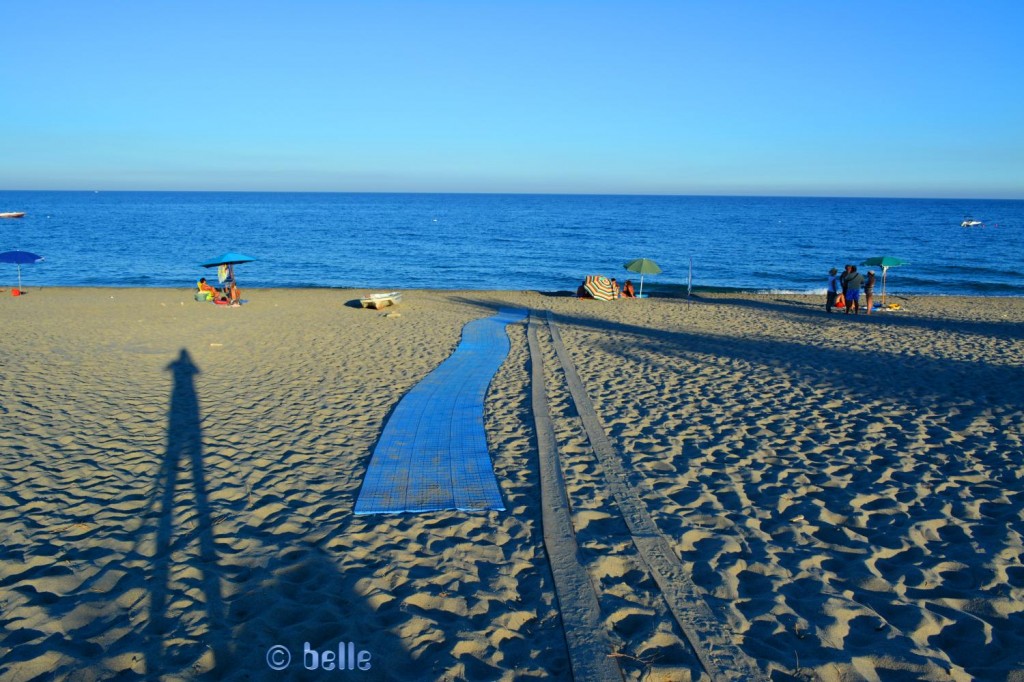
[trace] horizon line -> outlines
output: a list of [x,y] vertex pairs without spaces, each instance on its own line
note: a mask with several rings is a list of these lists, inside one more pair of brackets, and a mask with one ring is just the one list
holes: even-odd
[[80,193],[165,193],[242,194],[348,194],[405,195],[508,196],[622,197],[708,198],[712,197],[723,198],[831,199],[910,200],[971,201],[1024,201],[1024,197],[1016,198],[989,196],[878,196],[855,194],[802,194],[714,193],[602,192],[530,192],[502,191],[437,191],[415,190],[279,190],[239,189],[48,189],[10,189],[2,188],[0,192],[57,192]]

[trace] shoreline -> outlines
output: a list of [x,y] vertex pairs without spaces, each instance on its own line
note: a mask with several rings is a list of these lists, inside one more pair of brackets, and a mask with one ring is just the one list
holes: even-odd
[[[713,294],[693,300],[663,298],[602,302],[520,291],[404,290],[401,305],[377,311],[354,307],[364,289],[243,289],[250,303],[235,309],[192,301],[190,288],[50,287],[0,297],[4,370],[0,378],[0,525],[0,597],[8,623],[0,632],[0,677],[138,675],[246,680],[267,676],[270,648],[287,647],[297,667],[305,644],[321,652],[349,642],[372,657],[364,679],[565,679],[570,665],[543,537],[537,444],[531,411],[531,363],[524,324],[509,325],[510,353],[488,388],[483,419],[506,511],[357,517],[351,512],[375,444],[396,402],[453,351],[467,322],[507,306],[553,311],[564,346],[633,490],[711,610],[764,674],[999,680],[1024,673],[1024,543],[1014,527],[1024,512],[1024,301],[1015,297],[909,296],[898,314],[825,315],[823,296]],[[627,680],[698,679],[701,666],[639,555],[560,374],[550,340],[542,334],[546,394],[581,563],[590,577],[617,664]]]
[[[534,294],[544,297],[575,298],[575,290],[436,288],[411,288],[395,285],[376,287],[348,286],[245,286],[244,291],[285,292],[320,291],[355,292],[359,293],[385,291],[420,292],[433,292],[441,294],[476,293],[489,295],[512,294]],[[821,298],[824,307],[825,287],[818,291],[751,289],[724,287],[695,287],[691,298],[711,300],[718,298],[730,298],[746,296],[775,297]],[[91,285],[33,285],[24,287],[24,291],[43,290],[145,291],[182,292],[190,296],[194,288],[184,286]],[[887,297],[900,300],[925,299],[977,299],[981,300],[1024,299],[1024,294],[957,294],[935,293],[921,294],[889,293]],[[684,291],[678,295],[667,294],[657,285],[653,285],[654,296],[650,300],[686,301],[685,285],[679,285]],[[18,286],[5,284],[0,286],[0,293],[8,293]],[[645,286],[645,293],[653,287],[648,282]],[[875,299],[881,299],[880,295],[876,294]]]

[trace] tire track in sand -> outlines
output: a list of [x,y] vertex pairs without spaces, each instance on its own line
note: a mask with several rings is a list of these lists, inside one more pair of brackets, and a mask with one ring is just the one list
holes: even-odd
[[[753,661],[736,646],[728,630],[717,618],[703,599],[682,563],[654,522],[641,499],[628,483],[628,476],[614,447],[606,435],[572,361],[566,351],[555,323],[549,310],[546,319],[553,346],[562,368],[570,393],[592,449],[604,472],[608,486],[630,531],[632,540],[650,575],[654,578],[671,613],[695,652],[703,668],[713,680],[768,680]],[[537,410],[537,367],[540,363],[540,354],[536,349],[536,332],[531,318],[531,357],[534,368],[534,383],[535,415]],[[564,484],[559,473],[556,481],[564,495]],[[545,538],[547,542],[547,523],[548,509],[545,503]],[[541,429],[538,423],[538,442]]]
[[558,597],[566,642],[575,679],[605,682],[623,680],[621,672],[611,656],[614,648],[601,622],[600,606],[587,572],[578,559],[579,550],[572,524],[567,494],[558,459],[557,444],[547,401],[543,367],[536,331],[535,316],[531,314],[527,331],[531,362],[531,396],[537,435],[541,482],[543,534]]

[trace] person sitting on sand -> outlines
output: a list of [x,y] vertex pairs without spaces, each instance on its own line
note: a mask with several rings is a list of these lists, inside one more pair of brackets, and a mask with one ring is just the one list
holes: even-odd
[[588,298],[592,298],[592,297],[585,287],[586,281],[585,279],[578,288],[576,293],[576,297],[582,299]]
[[234,281],[232,280],[227,291],[227,299],[230,306],[237,307],[241,305],[240,291]]
[[635,291],[634,286],[631,280],[626,280],[623,286],[622,291],[622,296],[625,298],[635,298]]
[[618,283],[616,279],[612,277],[611,281],[613,294],[613,299],[618,299],[620,296],[620,288]]
[[197,289],[199,294],[205,294],[207,300],[212,300],[217,294],[217,290],[207,282],[205,276],[197,282]]

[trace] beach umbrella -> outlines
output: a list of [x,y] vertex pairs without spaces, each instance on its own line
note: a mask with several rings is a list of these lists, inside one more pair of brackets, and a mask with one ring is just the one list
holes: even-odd
[[882,289],[882,306],[884,307],[886,303],[886,279],[887,271],[889,267],[897,266],[907,264],[907,262],[898,258],[885,256],[869,258],[860,264],[863,266],[878,266],[882,267],[883,276]]
[[201,264],[202,267],[214,267],[222,265],[232,265],[251,262],[256,259],[236,252],[227,252],[215,258]]
[[615,299],[615,294],[613,286],[610,279],[601,275],[587,275],[583,284],[584,288],[595,300],[603,300],[608,301]]
[[624,264],[624,268],[628,271],[641,274],[640,291],[638,292],[642,298],[643,279],[645,274],[660,274],[662,271],[655,261],[645,258],[639,258]]
[[25,251],[11,251],[0,253],[0,263],[11,263],[17,265],[18,279],[18,292],[22,287],[21,273],[20,268],[21,264],[33,264],[42,261],[43,257],[33,253]]
[[219,279],[222,283],[226,279],[235,280],[233,268],[233,265],[251,262],[256,259],[236,252],[227,252],[207,262],[201,264],[202,267],[216,267],[225,266],[227,269],[227,277]]

